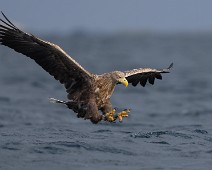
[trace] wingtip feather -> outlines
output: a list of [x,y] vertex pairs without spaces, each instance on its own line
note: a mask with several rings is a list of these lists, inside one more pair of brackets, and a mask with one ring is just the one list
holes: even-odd
[[173,68],[173,61],[167,69],[171,70],[169,69]]

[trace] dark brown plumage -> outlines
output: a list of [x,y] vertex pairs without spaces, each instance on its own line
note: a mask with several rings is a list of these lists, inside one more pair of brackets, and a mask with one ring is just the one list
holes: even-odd
[[[0,43],[11,48],[18,52],[23,54],[32,59],[51,75],[57,80],[64,85],[68,94],[68,102],[58,100],[52,98],[51,101],[55,103],[62,103],[67,105],[67,107],[77,113],[77,116],[82,118],[89,119],[94,123],[96,123],[102,120],[107,120],[107,117],[103,117],[108,113],[112,111],[113,109],[110,99],[116,85],[117,84],[121,83],[128,87],[128,83],[130,83],[135,87],[139,82],[142,86],[146,86],[147,80],[150,84],[154,84],[154,79],[162,79],[161,73],[169,73],[172,64],[166,69],[157,70],[159,69],[141,68],[123,72],[119,71],[115,71],[99,75],[94,74],[87,71],[65,52],[58,46],[54,44],[40,39],[31,34],[26,33],[17,28],[14,24],[9,21],[6,16],[2,13],[5,20],[1,19],[0,30]],[[99,114],[99,110],[102,111],[103,114]]]

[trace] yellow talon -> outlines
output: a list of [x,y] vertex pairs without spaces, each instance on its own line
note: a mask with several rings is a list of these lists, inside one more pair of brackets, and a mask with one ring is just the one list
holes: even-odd
[[105,114],[105,121],[107,121],[112,122],[116,120],[116,118],[114,118],[114,115],[116,110],[114,108],[112,111]]
[[110,115],[110,116],[107,117],[107,121],[111,122],[115,121],[114,117]]
[[115,111],[117,110],[113,109],[112,111],[105,114],[105,116],[104,120],[106,121],[113,122],[118,118],[121,123],[123,119],[123,117],[128,117],[128,113],[130,112],[130,109],[126,109],[117,114],[115,114]]
[[130,112],[130,109],[126,109],[121,112],[117,114],[119,115],[117,115],[119,119],[120,123],[123,119],[123,117],[128,117],[128,113]]

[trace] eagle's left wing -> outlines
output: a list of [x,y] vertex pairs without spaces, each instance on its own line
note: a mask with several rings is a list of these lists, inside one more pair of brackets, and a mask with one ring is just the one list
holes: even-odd
[[4,20],[0,18],[0,44],[7,46],[16,51],[23,54],[32,59],[51,75],[54,76],[55,79],[60,81],[60,83],[64,84],[66,89],[67,89],[67,93],[71,93],[71,91],[75,91],[80,88],[86,85],[90,85],[90,80],[92,80],[92,74],[86,70],[70,56],[62,49],[58,46],[54,44],[36,37],[34,35],[26,33],[17,28],[3,13]]
[[144,87],[146,85],[147,81],[151,84],[153,85],[156,77],[156,79],[162,79],[161,73],[169,73],[171,68],[173,67],[173,63],[171,63],[169,67],[165,69],[159,69],[143,68],[135,69],[123,72],[125,73],[125,78],[127,79],[128,83],[130,83],[134,86],[136,86],[140,81],[140,85]]

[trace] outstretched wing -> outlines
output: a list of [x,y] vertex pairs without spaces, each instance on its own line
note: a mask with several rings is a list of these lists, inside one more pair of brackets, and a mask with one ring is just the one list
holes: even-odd
[[40,39],[36,37],[31,34],[26,33],[17,28],[13,23],[9,21],[7,17],[1,12],[5,20],[0,19],[1,23],[0,24],[0,43],[11,48],[20,53],[24,54],[32,59],[57,80],[61,83],[65,85],[68,93],[70,88],[77,87],[81,84],[90,81],[88,81],[92,74],[87,71],[58,46],[54,44]]
[[128,83],[130,83],[134,86],[136,86],[140,81],[140,85],[144,87],[146,85],[147,81],[151,84],[153,85],[156,77],[156,79],[162,79],[161,73],[169,73],[171,68],[173,67],[173,63],[171,63],[169,67],[165,69],[156,69],[146,68],[134,69],[129,71],[125,71],[125,77],[128,81]]

